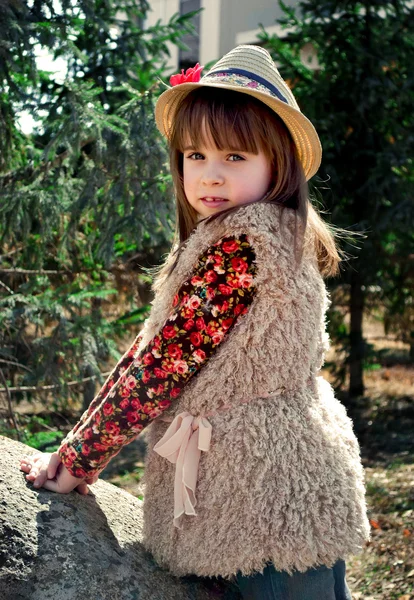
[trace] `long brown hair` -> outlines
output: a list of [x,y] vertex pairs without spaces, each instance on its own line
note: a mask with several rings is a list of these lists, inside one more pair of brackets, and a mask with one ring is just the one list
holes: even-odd
[[[201,87],[190,92],[182,101],[176,112],[169,143],[170,155],[170,165],[176,198],[175,261],[169,262],[158,270],[158,276],[153,288],[157,289],[174,269],[183,246],[199,221],[199,215],[189,203],[185,195],[183,179],[183,150],[190,140],[192,147],[202,147],[212,141],[219,150],[243,151],[255,154],[262,150],[271,163],[272,167],[272,178],[268,192],[260,202],[275,204],[294,209],[296,218],[295,243],[296,256],[302,256],[305,231],[307,226],[311,228],[320,272],[324,277],[336,275],[339,271],[340,255],[335,243],[334,228],[327,225],[309,201],[309,190],[294,142],[287,127],[281,118],[265,104],[249,95],[226,89]],[[237,206],[210,215],[206,220],[224,219],[227,215],[241,208]]]

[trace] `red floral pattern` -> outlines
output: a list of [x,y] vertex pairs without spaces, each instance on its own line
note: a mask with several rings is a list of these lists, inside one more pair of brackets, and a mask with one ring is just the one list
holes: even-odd
[[171,405],[191,378],[198,373],[242,315],[246,313],[255,295],[254,276],[256,272],[255,255],[245,235],[223,238],[211,247],[200,257],[193,273],[183,284],[172,300],[172,311],[160,331],[137,356],[139,336],[129,350],[122,358],[89,408],[64,441],[58,451],[63,463],[72,475],[81,478],[99,473],[124,445],[132,442],[149,423]]

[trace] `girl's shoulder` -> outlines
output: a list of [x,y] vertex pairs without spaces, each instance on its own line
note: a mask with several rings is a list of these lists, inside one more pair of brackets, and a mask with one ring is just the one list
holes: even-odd
[[294,230],[294,226],[296,218],[295,211],[280,205],[264,202],[256,202],[243,205],[239,207],[234,211],[225,214],[221,217],[210,220],[205,220],[201,222],[202,228],[206,234],[215,229],[221,234],[236,235],[241,233],[252,234],[279,233],[285,235],[291,234]]
[[300,233],[300,221],[293,209],[283,207],[280,205],[262,202],[258,202],[241,206],[234,211],[227,213],[222,217],[203,221],[197,236],[207,240],[218,240],[224,237],[234,237],[247,236],[248,241],[259,251],[272,252],[283,252],[288,254],[294,251],[295,241]]
[[304,253],[299,251],[304,240],[300,220],[295,211],[275,204],[260,202],[242,205],[235,211],[224,214],[220,217],[201,221],[186,241],[177,263],[176,274],[177,278],[187,276],[204,256],[209,256],[214,246],[224,240],[243,240],[243,247],[255,257],[255,263],[263,278],[272,278],[275,271],[280,273],[285,272],[286,277],[296,277],[298,266],[314,268],[314,257],[309,257],[305,243],[303,247]]
[[228,214],[223,221],[224,228],[221,232],[217,231],[216,235],[240,236],[245,234],[252,247],[264,271],[275,268],[274,264],[276,260],[278,270],[284,270],[289,274],[296,277],[300,271],[307,274],[310,270],[319,278],[319,272],[316,252],[315,235],[309,223],[304,227],[302,219],[295,210],[278,204],[262,202],[246,204],[233,213]]

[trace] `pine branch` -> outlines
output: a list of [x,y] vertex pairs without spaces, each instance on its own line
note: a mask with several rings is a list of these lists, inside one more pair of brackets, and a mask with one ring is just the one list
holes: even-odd
[[13,295],[14,293],[12,289],[8,287],[5,283],[0,280],[0,286],[7,290],[9,293]]
[[22,250],[23,246],[20,246],[2,255],[0,255],[0,261],[4,259],[5,258],[9,257],[14,254]]
[[72,271],[54,271],[43,269],[0,269],[0,273],[11,273],[21,275],[60,275],[64,274],[69,275],[73,275]]
[[73,274],[73,272],[68,270],[43,270],[45,269],[33,270],[16,268],[12,269],[6,269],[0,268],[0,273],[15,274],[37,274],[41,275],[48,274]]
[[[0,189],[4,188],[12,182],[29,182],[34,180],[44,172],[61,165],[64,160],[69,156],[71,150],[67,150],[56,156],[52,161],[47,161],[37,167],[30,166],[25,168],[10,172],[0,176]],[[89,138],[79,144],[81,149],[96,140],[93,138]]]
[[[61,386],[57,385],[37,386],[9,387],[5,384],[5,389],[0,389],[0,394],[3,393],[9,394],[13,393],[26,392],[40,392],[58,390]],[[68,387],[75,387],[92,380],[96,379],[99,375],[94,375],[89,377],[76,381],[69,382],[65,384]],[[100,376],[105,379],[112,372],[109,371],[105,373],[100,373]]]
[[14,366],[16,366],[26,370],[30,372],[32,372],[32,370],[26,366],[20,363],[12,361],[9,361],[4,359],[0,359],[0,363],[8,364]]

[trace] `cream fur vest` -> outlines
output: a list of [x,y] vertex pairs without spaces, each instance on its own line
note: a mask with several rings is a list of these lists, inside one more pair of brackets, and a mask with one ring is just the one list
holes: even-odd
[[187,574],[230,577],[240,571],[247,575],[263,569],[267,561],[272,561],[277,570],[300,571],[322,564],[331,567],[336,560],[359,552],[370,537],[370,527],[366,512],[364,476],[359,446],[344,406],[335,398],[330,384],[318,375],[329,343],[325,328],[325,313],[329,300],[311,244],[307,244],[301,264],[295,268],[294,247],[294,212],[288,208],[280,221],[281,208],[268,204],[251,204],[243,207],[220,223],[200,223],[189,239],[176,268],[155,297],[150,316],[144,328],[141,349],[159,331],[171,310],[173,297],[193,269],[200,254],[224,235],[246,234],[256,253],[257,274],[255,280],[257,292],[252,304],[211,359],[189,383],[177,400],[164,414],[174,416],[186,410],[197,416],[217,411],[216,415],[208,418],[212,426],[211,450],[202,453],[198,472],[196,516],[184,516],[182,530],[173,526],[175,466],[154,452],[153,448],[168,428],[168,423],[158,417],[148,429],[149,446],[145,473],[144,544],[160,564],[179,576]]

